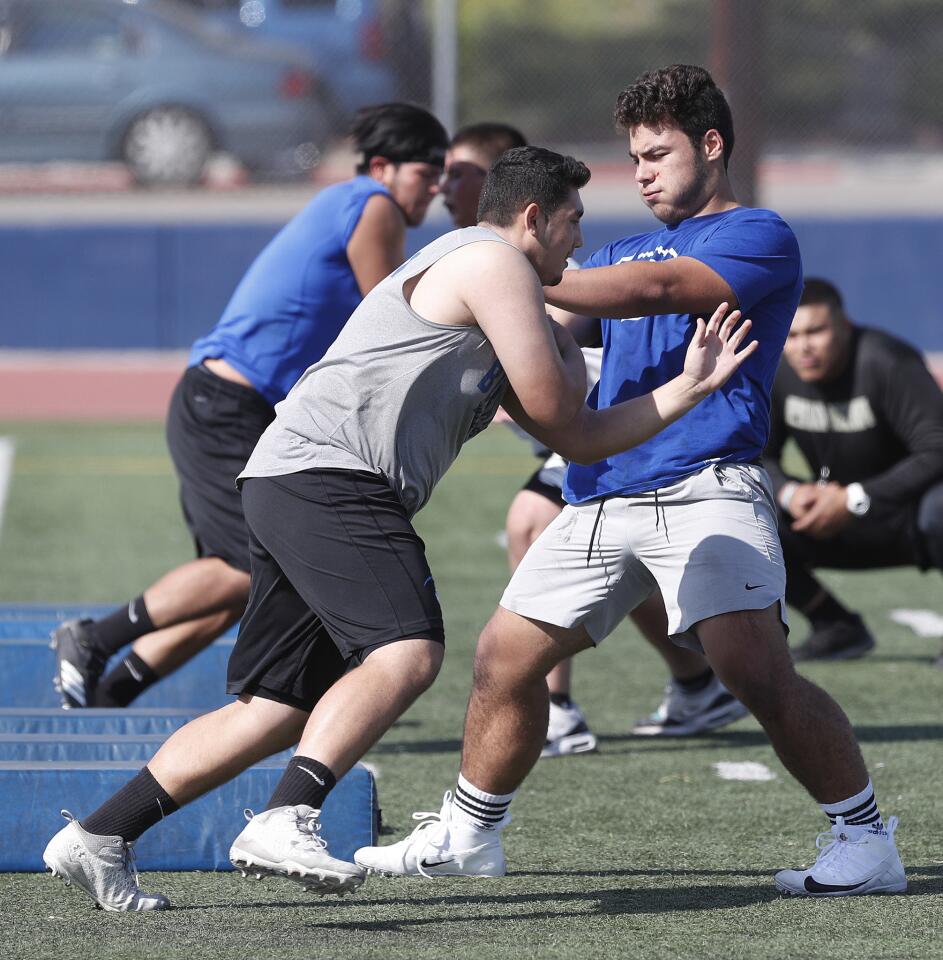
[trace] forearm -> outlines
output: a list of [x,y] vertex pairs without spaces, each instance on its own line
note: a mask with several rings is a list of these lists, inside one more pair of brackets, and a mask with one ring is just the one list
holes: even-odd
[[583,316],[623,318],[663,313],[699,313],[712,311],[718,302],[725,301],[735,308],[737,299],[730,287],[716,274],[703,264],[688,258],[683,258],[667,263],[625,263],[579,271],[568,271],[558,285],[543,289],[547,303]]
[[939,451],[927,451],[908,456],[883,473],[862,482],[864,489],[873,500],[898,504],[914,501],[935,482],[943,478],[943,450]]
[[548,447],[568,460],[582,464],[590,464],[625,451],[644,442],[689,411],[706,395],[690,377],[683,374],[650,393],[600,410],[594,410],[584,405],[573,419],[563,428],[546,429],[530,422],[521,422],[516,411],[508,410],[522,426]]

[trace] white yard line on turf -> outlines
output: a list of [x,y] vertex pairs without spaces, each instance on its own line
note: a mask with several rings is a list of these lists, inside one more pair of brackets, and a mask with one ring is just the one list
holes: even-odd
[[943,637],[943,616],[936,612],[929,610],[904,608],[892,610],[889,615],[890,619],[894,622],[908,627],[920,637],[929,638],[936,638]]
[[713,764],[715,771],[720,778],[727,780],[764,782],[776,779],[776,774],[764,764],[750,761],[740,762],[721,761]]
[[15,446],[13,438],[9,437],[0,437],[0,533],[2,529],[6,502],[13,470]]

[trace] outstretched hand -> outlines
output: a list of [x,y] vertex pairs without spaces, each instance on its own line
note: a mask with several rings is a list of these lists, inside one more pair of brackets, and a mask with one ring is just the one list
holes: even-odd
[[694,382],[697,390],[705,395],[721,387],[730,377],[759,346],[758,341],[754,340],[737,352],[753,324],[748,318],[741,322],[741,312],[735,309],[724,319],[730,304],[725,302],[720,304],[707,323],[699,316],[696,321],[696,329],[686,354],[683,373]]

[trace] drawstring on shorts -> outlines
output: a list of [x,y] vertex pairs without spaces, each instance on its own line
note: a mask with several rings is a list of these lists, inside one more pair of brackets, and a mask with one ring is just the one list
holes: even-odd
[[594,522],[587,552],[586,562],[587,568],[590,565],[591,555],[593,544],[596,536],[596,532],[599,525],[605,501],[600,499],[598,510]]
[[659,517],[659,508],[658,489],[657,486],[654,490],[654,503],[656,514],[656,531],[660,529],[661,523],[664,522],[664,534],[667,542],[669,540],[667,526],[667,520],[663,505],[661,505],[661,514]]

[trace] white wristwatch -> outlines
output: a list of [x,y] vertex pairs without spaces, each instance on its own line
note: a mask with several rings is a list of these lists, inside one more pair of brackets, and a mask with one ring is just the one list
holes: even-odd
[[855,516],[861,517],[868,513],[871,505],[871,498],[865,491],[862,485],[858,482],[847,485],[846,490],[846,503],[848,511]]

